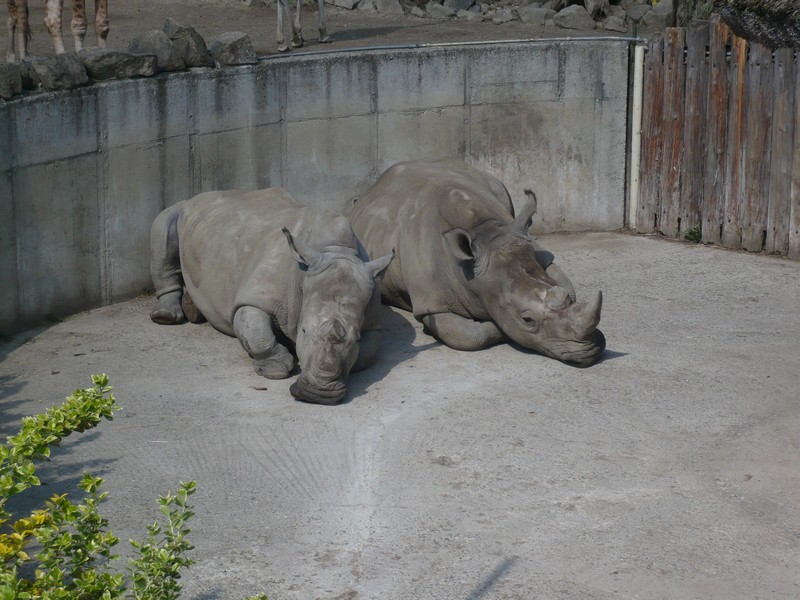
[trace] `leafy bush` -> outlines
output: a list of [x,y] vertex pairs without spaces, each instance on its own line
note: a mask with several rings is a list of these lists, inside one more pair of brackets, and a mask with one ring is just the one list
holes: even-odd
[[[60,407],[49,408],[44,414],[24,418],[20,434],[8,437],[6,445],[0,445],[0,600],[110,600],[124,598],[140,600],[172,600],[179,597],[182,587],[180,583],[181,571],[193,563],[185,554],[192,549],[187,537],[190,531],[186,524],[194,514],[187,500],[195,492],[195,482],[181,483],[176,494],[161,496],[157,501],[167,524],[155,523],[149,527],[147,542],[130,541],[138,555],[130,561],[127,575],[110,569],[112,562],[118,557],[111,552],[120,540],[107,530],[108,522],[98,511],[98,506],[107,498],[107,492],[100,492],[103,479],[85,474],[78,485],[85,495],[81,502],[73,503],[66,494],[54,494],[43,508],[35,510],[28,516],[14,520],[5,506],[9,498],[41,483],[36,474],[35,462],[49,458],[51,448],[73,432],[81,432],[94,427],[104,418],[110,420],[119,407],[111,394],[107,375],[94,375],[92,388],[75,390]],[[34,539],[41,549],[33,558],[25,550]],[[247,600],[267,600],[263,594]]]

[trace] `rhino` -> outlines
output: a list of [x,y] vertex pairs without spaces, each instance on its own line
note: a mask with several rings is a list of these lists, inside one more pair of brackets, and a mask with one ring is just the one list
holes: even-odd
[[516,213],[507,189],[498,179],[455,158],[401,162],[388,168],[353,206],[349,221],[368,252],[378,255],[394,248],[398,254],[379,284],[383,302],[411,312],[427,331],[447,346],[460,350],[476,350],[509,340],[540,353],[577,366],[588,366],[595,362],[605,349],[605,339],[598,327],[603,297],[600,291],[588,302],[577,302],[571,280],[553,263],[553,256],[530,237],[528,230],[537,207],[534,193],[526,190],[527,203]]
[[395,256],[392,251],[375,260],[370,260],[345,217],[329,211],[302,206],[285,189],[273,188],[251,191],[236,190],[206,192],[167,208],[156,217],[151,228],[151,274],[157,297],[150,319],[162,325],[207,320],[216,330],[238,338],[258,374],[271,379],[288,378],[296,366],[294,351],[301,373],[289,389],[294,399],[332,406],[346,397],[346,381],[350,372],[368,367],[375,359],[380,341],[380,297],[377,283]]

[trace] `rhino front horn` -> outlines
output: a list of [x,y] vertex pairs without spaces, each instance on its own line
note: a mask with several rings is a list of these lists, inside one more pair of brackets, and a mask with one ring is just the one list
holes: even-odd
[[571,308],[570,313],[570,320],[572,327],[576,333],[582,337],[587,337],[594,332],[600,320],[602,304],[602,292],[599,290],[593,300],[585,303],[574,304]]

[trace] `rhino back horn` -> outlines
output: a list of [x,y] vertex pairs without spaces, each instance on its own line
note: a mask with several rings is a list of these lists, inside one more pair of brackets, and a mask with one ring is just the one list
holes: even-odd
[[515,223],[526,230],[530,227],[533,217],[537,210],[537,200],[533,191],[527,188],[524,192],[527,201],[524,206],[521,207],[515,217]]

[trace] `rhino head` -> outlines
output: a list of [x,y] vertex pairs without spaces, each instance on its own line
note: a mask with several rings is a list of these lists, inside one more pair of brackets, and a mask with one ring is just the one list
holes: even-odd
[[359,356],[362,331],[370,302],[379,303],[376,281],[382,276],[394,257],[394,253],[372,261],[364,262],[356,249],[346,246],[330,246],[321,251],[301,246],[288,230],[283,228],[293,256],[301,271],[302,298],[296,330],[295,348],[301,372],[297,380],[290,387],[290,392],[297,400],[333,406],[343,400],[347,392],[346,381]]
[[536,251],[528,232],[532,217],[536,210],[536,202],[532,192],[526,191],[529,201],[526,207],[510,222],[488,219],[469,229],[456,228],[444,233],[446,247],[459,262],[469,290],[479,299],[486,317],[495,322],[505,335],[518,344],[559,360],[579,366],[589,366],[597,360],[605,348],[605,339],[598,327],[602,305],[602,293],[598,291],[590,302],[574,302],[573,293],[545,272],[536,259]]

